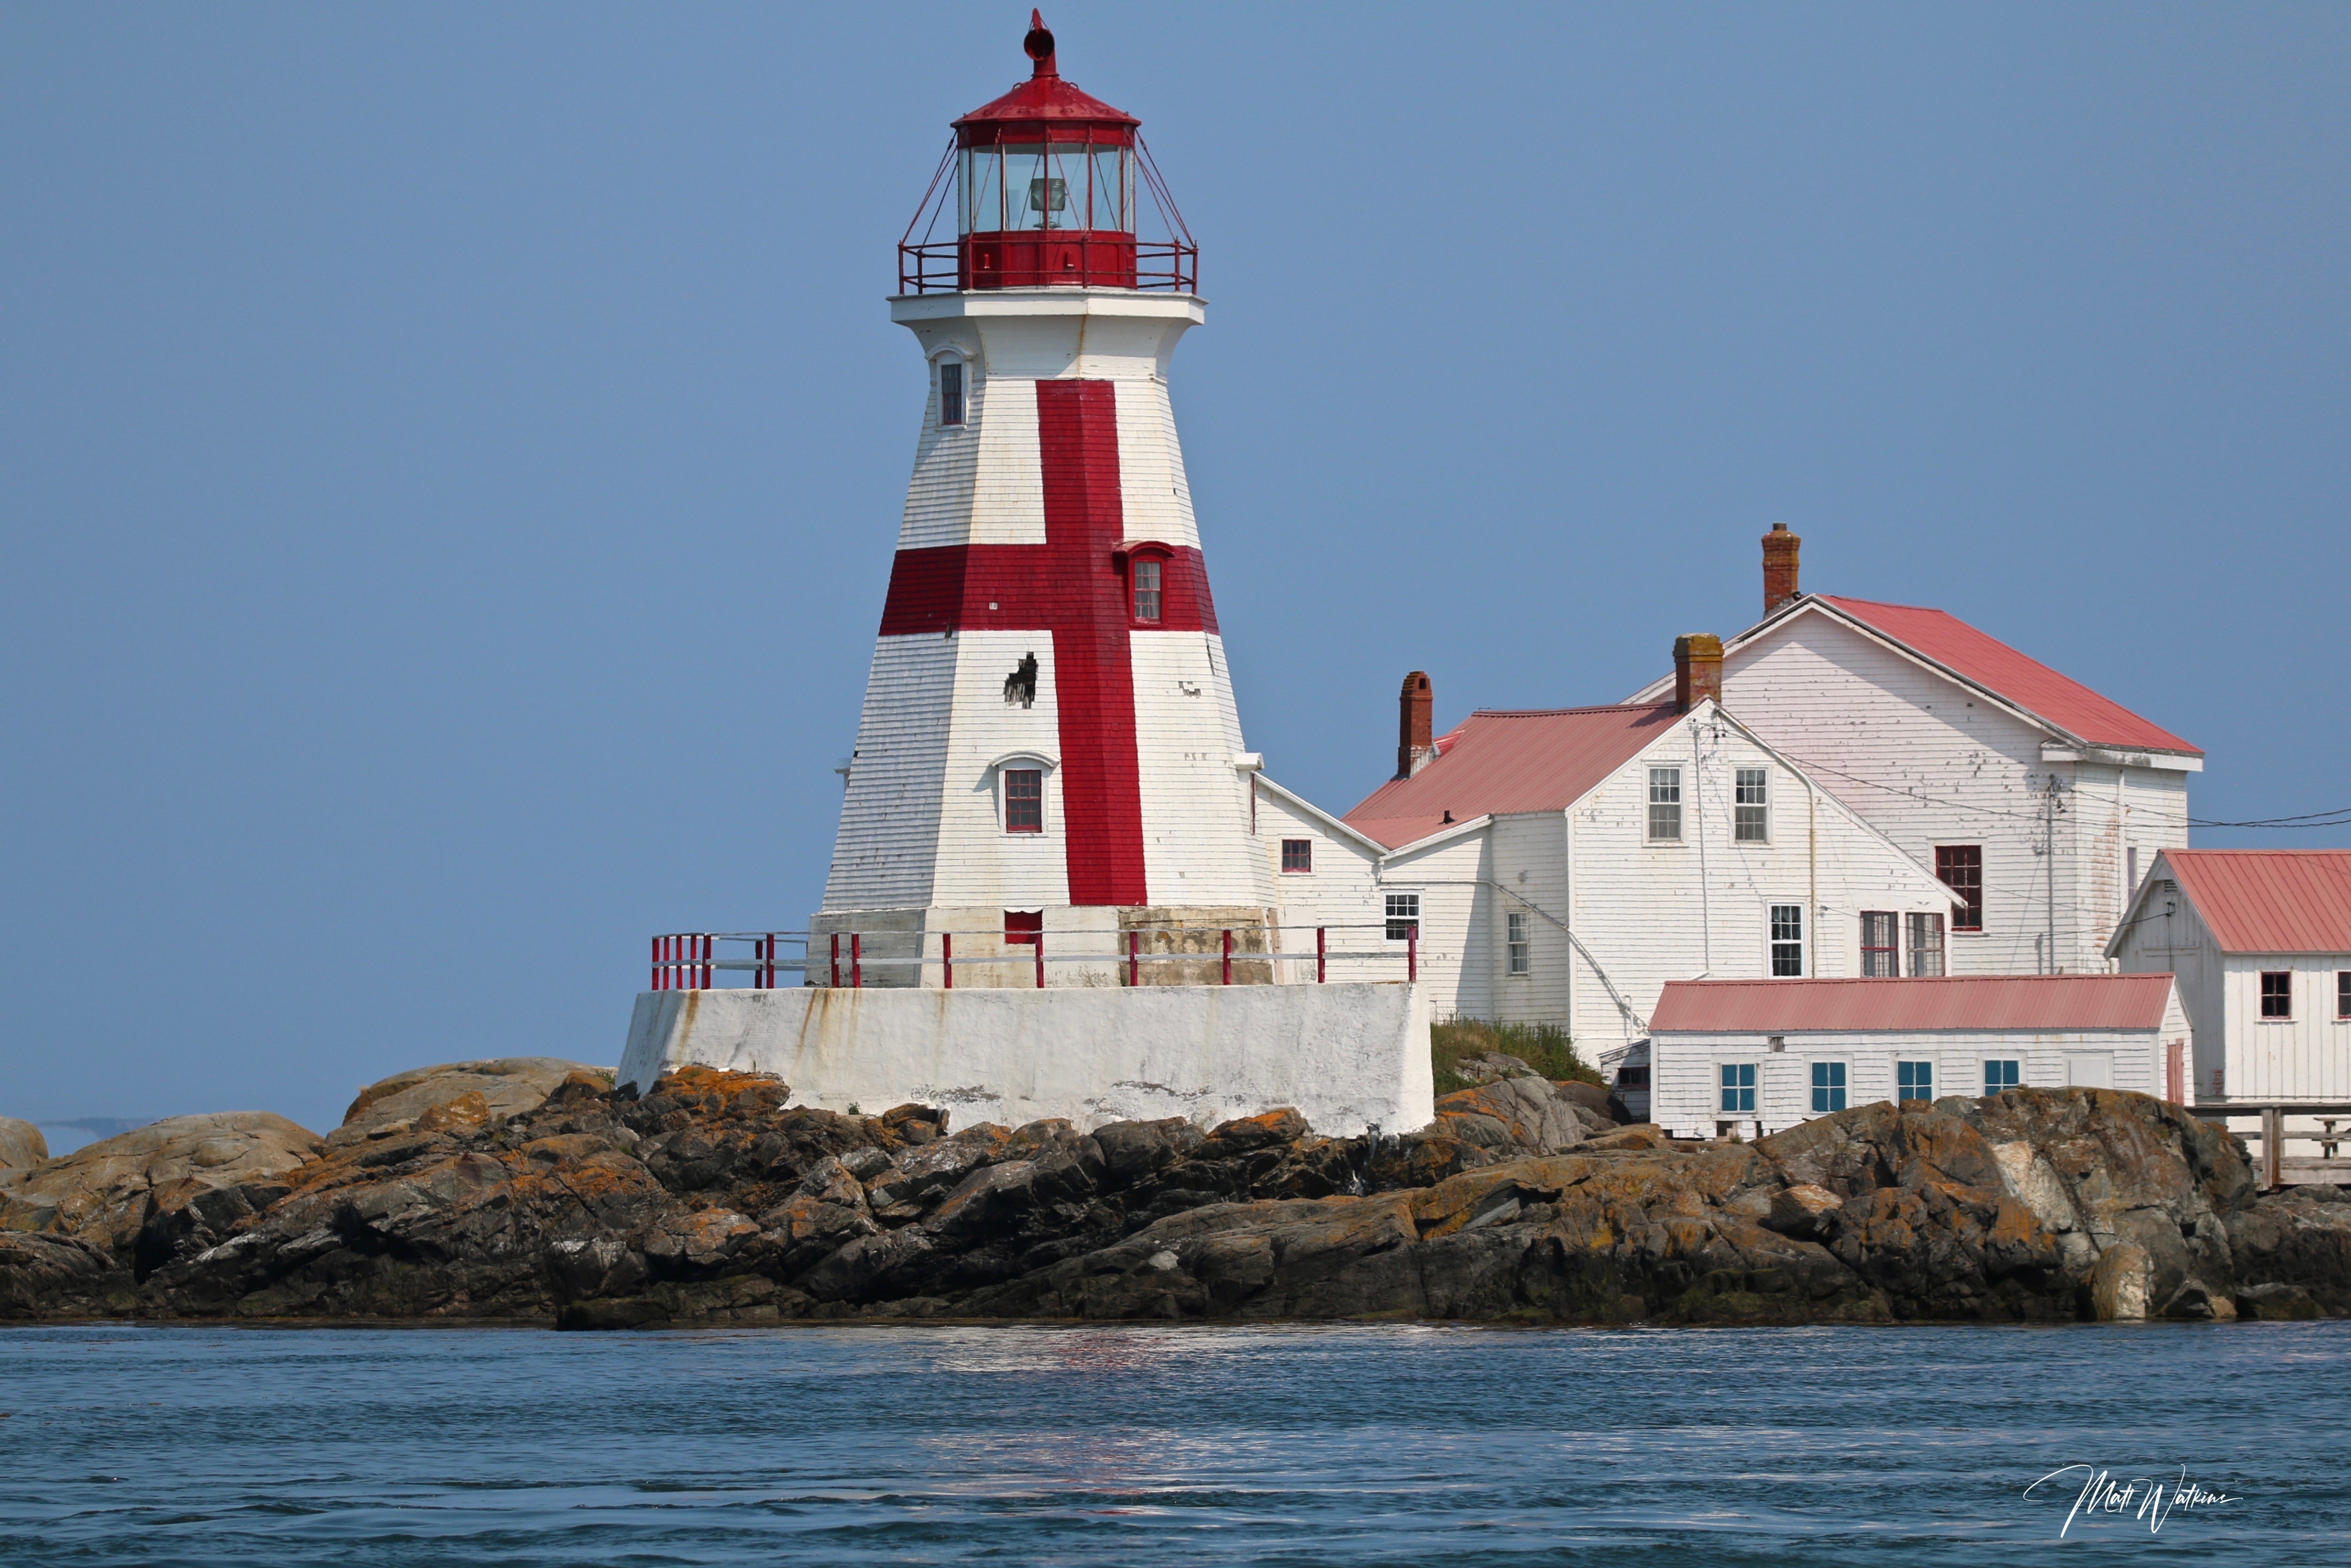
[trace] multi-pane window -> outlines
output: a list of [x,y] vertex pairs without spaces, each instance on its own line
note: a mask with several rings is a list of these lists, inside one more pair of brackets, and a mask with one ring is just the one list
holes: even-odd
[[1415,937],[1420,918],[1420,896],[1416,893],[1388,893],[1384,898],[1386,940],[1401,941]]
[[1771,974],[1774,977],[1800,977],[1804,974],[1803,906],[1793,904],[1775,904],[1769,907]]
[[1003,773],[1005,824],[1006,831],[1013,833],[1041,833],[1043,826],[1042,796],[1042,771],[1039,769],[1007,769]]
[[1734,841],[1761,843],[1769,841],[1768,770],[1761,767],[1736,769],[1735,778]]
[[2015,1060],[1985,1060],[1983,1066],[1984,1093],[1987,1096],[1999,1095],[2003,1089],[2019,1087],[2021,1084],[2021,1063]]
[[1756,1065],[1751,1063],[1740,1064],[1721,1064],[1719,1070],[1720,1096],[1719,1110],[1729,1113],[1753,1113],[1756,1103]]
[[2351,971],[2337,971],[2337,1018],[2351,1019]]
[[1931,978],[1945,975],[1945,916],[1938,912],[1911,912],[1907,916],[1910,956],[1909,973],[1912,977]]
[[1812,1088],[1812,1108],[1814,1114],[1825,1114],[1846,1109],[1846,1064],[1840,1062],[1816,1062],[1811,1064]]
[[1933,1064],[1929,1061],[1897,1061],[1897,1101],[1933,1100]]
[[1982,929],[1982,851],[1980,846],[1937,846],[1936,850],[1936,876],[1964,899],[1964,906],[1953,922],[1953,929],[1976,932]]
[[1135,560],[1132,566],[1133,580],[1134,617],[1138,621],[1159,621],[1162,618],[1162,564],[1155,560]]
[[1521,911],[1510,911],[1506,916],[1508,973],[1513,976],[1523,976],[1531,973],[1531,952],[1527,915]]
[[959,360],[946,359],[939,364],[939,421],[942,426],[959,426],[965,424],[964,366]]
[[1647,836],[1651,842],[1678,841],[1682,836],[1681,772],[1678,767],[1651,767],[1648,771]]
[[2261,1017],[2267,1019],[2288,1019],[2292,1018],[2292,971],[2264,971],[2260,974],[2261,994]]
[[1897,916],[1895,912],[1864,911],[1861,915],[1861,975],[1869,978],[1892,978],[1900,975]]
[[1281,870],[1286,873],[1309,873],[1312,870],[1311,839],[1286,838],[1281,841]]

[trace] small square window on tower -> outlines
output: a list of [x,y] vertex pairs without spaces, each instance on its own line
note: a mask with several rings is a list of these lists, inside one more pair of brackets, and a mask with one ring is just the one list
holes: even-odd
[[939,422],[943,427],[962,425],[966,422],[965,407],[964,366],[960,360],[946,359],[939,364]]
[[2264,1019],[2289,1019],[2293,1016],[2292,1002],[2292,971],[2262,971],[2260,975],[2261,995],[2260,1016]]
[[1281,870],[1285,873],[1311,873],[1312,869],[1311,839],[1286,838],[1281,841]]
[[1042,794],[1042,770],[1010,768],[1003,772],[1005,830],[1010,833],[1041,833],[1043,828]]
[[1134,618],[1138,621],[1156,622],[1162,619],[1162,562],[1150,559],[1137,559],[1132,565]]
[[1004,940],[1007,946],[1035,946],[1039,944],[1042,932],[1042,909],[1027,911],[1004,910]]

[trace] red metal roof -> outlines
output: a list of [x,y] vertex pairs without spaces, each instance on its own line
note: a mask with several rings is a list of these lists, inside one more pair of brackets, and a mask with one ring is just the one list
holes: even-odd
[[2166,850],[2161,858],[2225,951],[2247,953],[2351,953],[2351,850]]
[[1391,780],[1343,816],[1348,825],[1393,848],[1442,831],[1447,811],[1456,823],[1489,814],[1564,810],[1671,727],[1677,716],[1672,703],[1544,711],[1479,711],[1437,743],[1440,755],[1410,778]]
[[2161,1028],[2173,976],[2160,973],[1821,980],[1688,981],[1667,983],[1650,1020],[1653,1032],[1787,1033],[1818,1031],[1895,1033],[1969,1030],[2053,1032]]
[[1023,44],[1034,62],[1031,77],[1003,96],[954,121],[963,146],[977,146],[1019,139],[1023,126],[1055,140],[1069,140],[1077,122],[1120,130],[1110,137],[1095,136],[1094,140],[1124,143],[1139,119],[1085,93],[1059,76],[1053,36],[1044,26],[1040,15],[1033,10],[1031,28]]
[[1897,642],[2090,744],[2202,754],[2198,747],[1950,615],[1938,609],[1822,595],[1810,597],[1843,611]]

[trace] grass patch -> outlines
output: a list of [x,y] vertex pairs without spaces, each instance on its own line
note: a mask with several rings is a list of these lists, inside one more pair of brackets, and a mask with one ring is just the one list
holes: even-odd
[[1436,1092],[1440,1096],[1474,1086],[1455,1070],[1455,1064],[1463,1059],[1497,1052],[1521,1059],[1544,1078],[1603,1084],[1602,1075],[1578,1054],[1568,1033],[1557,1025],[1506,1023],[1458,1019],[1432,1025],[1431,1038]]

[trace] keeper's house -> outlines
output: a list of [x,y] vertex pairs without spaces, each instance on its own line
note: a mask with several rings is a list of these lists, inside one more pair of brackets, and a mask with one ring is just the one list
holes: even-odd
[[2194,1032],[2193,1100],[2207,1105],[2221,1100],[2351,1102],[2351,850],[2168,850],[2160,854],[2105,951],[2125,972],[2173,974]]
[[1757,1136],[1865,1103],[1995,1094],[2005,1087],[2084,1085],[2162,1094],[2168,1062],[2186,1050],[2189,1022],[2169,975],[2095,975],[1676,981],[1664,986],[1651,1023],[1649,1116],[1677,1137]]

